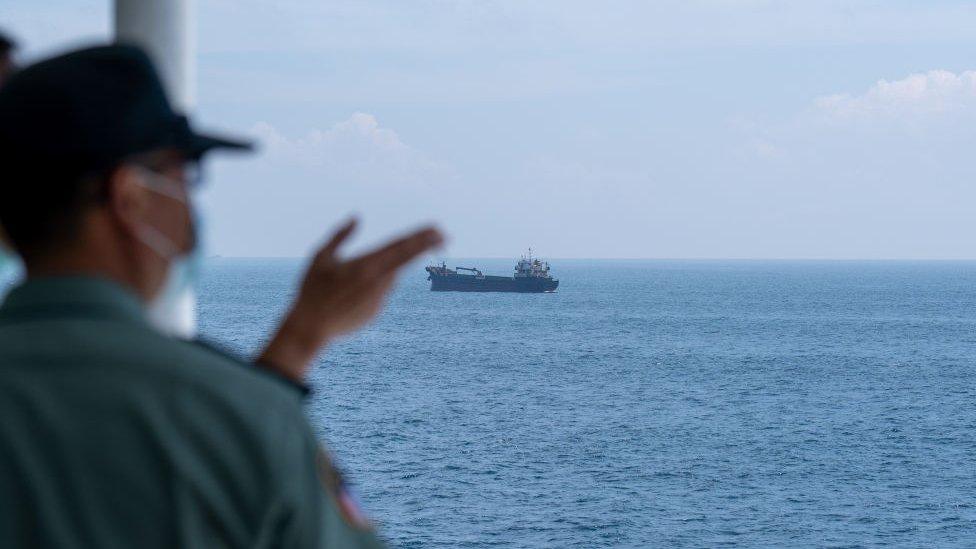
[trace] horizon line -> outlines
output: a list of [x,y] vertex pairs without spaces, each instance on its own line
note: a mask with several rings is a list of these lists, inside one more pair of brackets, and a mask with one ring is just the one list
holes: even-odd
[[[940,258],[894,257],[872,258],[816,257],[595,257],[567,256],[565,257],[542,257],[538,258],[548,261],[732,261],[755,262],[767,261],[826,262],[976,262],[976,257]],[[247,256],[212,254],[205,259],[261,259],[302,260],[307,259],[311,256],[275,255]],[[444,256],[441,260],[513,260],[512,256]]]

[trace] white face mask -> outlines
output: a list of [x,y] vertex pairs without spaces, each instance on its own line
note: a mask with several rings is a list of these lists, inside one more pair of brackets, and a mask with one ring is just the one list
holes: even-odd
[[164,286],[147,308],[147,318],[152,325],[165,334],[187,339],[194,337],[196,332],[196,321],[195,310],[196,294],[195,290],[203,255],[199,251],[200,247],[195,247],[190,254],[176,258],[171,262]]
[[[188,252],[184,251],[162,232],[149,225],[144,225],[135,233],[138,239],[170,264],[165,283],[162,289],[148,306],[147,316],[151,324],[165,334],[185,338],[192,338],[195,334],[195,286],[199,276],[202,259],[202,248],[196,238],[192,249]],[[189,207],[184,193],[180,190],[181,184],[172,179],[147,169],[140,168],[142,184],[148,189],[183,203]],[[191,208],[191,215],[195,234],[199,235],[200,225],[199,218]]]

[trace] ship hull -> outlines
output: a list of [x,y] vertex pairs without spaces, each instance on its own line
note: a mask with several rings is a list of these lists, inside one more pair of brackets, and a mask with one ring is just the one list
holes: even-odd
[[529,277],[521,278],[494,276],[484,276],[449,274],[444,275],[433,274],[428,278],[431,282],[431,291],[491,292],[534,293],[547,293],[555,291],[559,284],[558,280],[543,278]]

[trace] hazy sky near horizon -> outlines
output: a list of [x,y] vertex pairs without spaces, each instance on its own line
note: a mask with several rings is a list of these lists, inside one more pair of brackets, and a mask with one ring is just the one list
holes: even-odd
[[[354,0],[198,0],[197,117],[202,126],[247,134],[259,140],[260,152],[250,157],[219,157],[207,167],[211,184],[204,197],[209,252],[229,256],[295,256],[304,254],[347,214],[357,211],[364,223],[362,246],[423,221],[437,221],[451,237],[445,255],[515,257],[529,246],[548,257],[690,258],[976,258],[976,5],[965,1],[761,0],[566,1]],[[6,0],[0,7],[0,26],[23,42],[25,61],[110,34],[109,2]]]

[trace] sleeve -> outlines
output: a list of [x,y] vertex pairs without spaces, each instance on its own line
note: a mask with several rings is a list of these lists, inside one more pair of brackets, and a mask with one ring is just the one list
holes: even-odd
[[285,453],[281,472],[284,508],[280,527],[282,547],[324,547],[379,548],[385,547],[378,537],[373,526],[365,517],[338,470],[334,466],[327,450],[318,443],[304,415],[289,429],[293,435],[282,445],[281,451]]
[[311,393],[311,388],[305,384],[285,376],[279,373],[278,369],[269,364],[256,360],[252,363],[250,363],[239,356],[215,343],[205,339],[197,338],[191,342],[194,344],[233,362],[243,367],[252,367],[263,374],[288,387],[298,392],[301,396],[306,397]]

